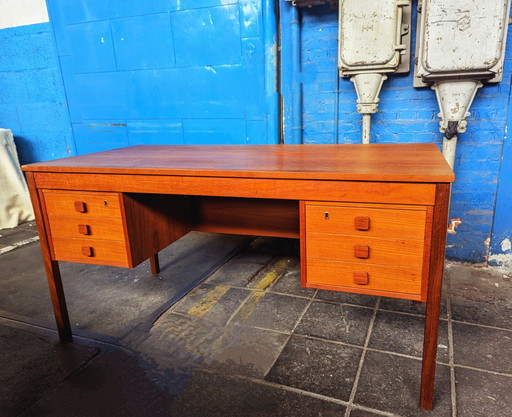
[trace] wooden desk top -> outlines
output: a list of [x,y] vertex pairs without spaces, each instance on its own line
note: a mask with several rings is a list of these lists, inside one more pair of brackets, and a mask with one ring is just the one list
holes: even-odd
[[24,171],[66,173],[94,173],[218,177],[333,180],[358,181],[427,182],[454,182],[454,174],[435,144],[409,144],[388,144],[296,145],[141,145],[22,166]]

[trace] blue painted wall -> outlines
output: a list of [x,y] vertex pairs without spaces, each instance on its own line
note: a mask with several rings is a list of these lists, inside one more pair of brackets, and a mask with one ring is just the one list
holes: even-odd
[[223,143],[242,144],[277,143],[276,114],[268,116],[267,109],[277,105],[276,86],[265,82],[273,76],[268,66],[275,68],[275,58],[265,52],[269,42],[265,37],[264,2],[256,0],[157,0],[144,2],[139,0],[120,1],[92,0],[48,0],[50,19],[53,24],[69,107],[77,154],[142,143],[183,144]]
[[506,135],[504,144],[502,162],[499,177],[499,184],[496,205],[494,215],[493,232],[491,242],[491,253],[489,259],[489,264],[496,266],[503,266],[512,269],[512,141],[510,135],[512,131],[512,108],[509,104]]
[[[283,54],[290,59],[294,55],[299,57],[299,64],[283,58],[282,75],[289,88],[283,90],[285,143],[361,143],[361,116],[355,112],[357,98],[353,84],[347,78],[339,79],[337,74],[337,12],[325,7],[295,10],[288,3],[280,2]],[[512,39],[509,34],[504,77],[500,84],[488,85],[479,90],[468,119],[468,132],[460,135],[455,164],[456,182],[453,187],[450,219],[460,218],[462,222],[454,234],[448,235],[447,255],[449,259],[473,262],[485,262],[489,254],[489,245],[493,230],[493,220],[509,104],[512,50]],[[442,135],[439,131],[438,107],[434,92],[427,88],[413,89],[413,71],[408,75],[391,75],[384,84],[380,97],[379,112],[372,116],[372,143],[434,142],[441,146]],[[499,233],[495,226],[494,234],[507,233],[504,229],[510,230],[509,221],[504,220]],[[502,170],[502,175],[511,174],[510,164]],[[414,12],[412,28],[416,28],[416,6]],[[295,21],[300,23],[300,31],[294,35],[296,28]],[[298,52],[294,51],[294,42],[299,44]],[[293,107],[299,105],[300,111],[294,112]],[[503,201],[511,201],[504,193]],[[415,35],[413,31],[413,52]],[[503,184],[504,189],[511,186]]]
[[12,129],[22,164],[46,159],[53,159],[73,155],[75,150],[63,84],[50,23],[36,24],[0,30],[0,127]]
[[[277,98],[275,87],[276,51],[275,4],[273,0],[129,0],[122,2],[110,0],[48,0],[51,23],[47,23],[0,30],[0,126],[14,130],[21,159],[23,163],[141,143],[277,143],[278,137]],[[479,91],[472,108],[467,134],[460,135],[455,168],[457,180],[454,186],[450,218],[460,218],[462,223],[448,239],[448,257],[455,260],[485,262],[492,245],[492,255],[503,254],[502,242],[511,235],[510,223],[512,184],[512,143],[505,136],[507,126],[511,129],[510,91],[512,43],[509,39],[503,83],[488,85]],[[361,116],[355,112],[356,96],[352,82],[337,77],[337,13],[324,6],[299,10],[283,0],[279,0],[281,50],[282,138],[285,143],[359,143],[361,134]],[[432,90],[412,88],[412,74],[391,77],[383,86],[379,113],[372,119],[372,142],[433,142],[441,145],[442,136],[438,131],[437,104]]]

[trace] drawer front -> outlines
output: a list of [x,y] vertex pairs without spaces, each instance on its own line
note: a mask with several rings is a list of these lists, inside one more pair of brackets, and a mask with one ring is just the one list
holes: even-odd
[[414,210],[388,209],[357,207],[352,207],[306,204],[306,233],[312,232],[327,233],[336,233],[349,235],[386,237],[390,238],[415,239],[424,239],[426,215],[426,211]]
[[357,236],[333,234],[321,233],[309,233],[306,235],[307,247],[307,257],[312,258],[336,260],[343,261],[408,267],[421,268],[423,261],[424,242],[421,240],[409,240],[389,238],[378,238],[367,236]]
[[118,193],[94,193],[59,191],[43,190],[46,209],[49,217],[60,216],[78,215],[84,217],[121,218],[120,197]]
[[417,268],[394,267],[329,260],[313,259],[307,259],[307,284],[313,286],[317,284],[332,286],[343,290],[343,288],[357,288],[360,290],[373,290],[417,295],[421,295],[421,269]]
[[126,245],[123,241],[115,241],[88,239],[75,239],[71,238],[53,237],[54,258],[58,261],[65,261],[87,263],[129,267]]
[[123,241],[125,240],[122,221],[120,218],[102,218],[78,216],[50,216],[49,220],[52,237],[68,237],[73,238],[96,239]]

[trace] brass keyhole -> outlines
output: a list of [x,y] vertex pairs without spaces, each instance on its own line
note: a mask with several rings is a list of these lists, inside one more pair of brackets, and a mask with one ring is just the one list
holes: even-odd
[[324,214],[325,220],[329,220],[329,212],[325,212]]

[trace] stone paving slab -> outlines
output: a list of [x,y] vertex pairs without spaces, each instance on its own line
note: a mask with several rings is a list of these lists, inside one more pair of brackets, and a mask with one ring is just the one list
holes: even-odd
[[[512,405],[512,369],[510,353],[512,283],[509,279],[490,269],[448,263],[441,320],[434,412],[423,412],[418,409],[424,305],[402,300],[301,288],[297,247],[288,240],[259,238],[176,303],[172,295],[186,283],[190,284],[195,271],[219,261],[219,254],[230,250],[223,239],[212,236],[214,251],[208,237],[182,243],[181,253],[174,248],[162,257],[163,274],[154,278],[145,264],[133,271],[62,263],[73,320],[80,319],[74,344],[62,346],[72,352],[62,368],[56,334],[46,329],[44,337],[35,325],[54,326],[37,243],[24,246],[0,256],[4,273],[0,278],[0,324],[8,328],[0,336],[6,379],[0,387],[0,410],[14,403],[23,416],[121,416],[154,417],[167,416],[320,416],[369,417],[379,415],[407,417],[425,416],[470,417],[506,416]],[[96,343],[94,337],[110,343]]]
[[405,417],[427,416],[434,417],[446,417],[451,415],[450,376],[449,366],[438,365],[436,371],[436,388],[434,396],[434,411],[418,410],[421,367],[421,361],[378,352],[367,352],[364,363],[354,402],[359,405]]
[[355,378],[362,351],[361,349],[332,342],[295,336],[293,335],[273,367],[267,375],[265,379],[272,382],[333,398],[348,401]]
[[186,389],[174,402],[171,412],[173,416],[186,417],[206,416],[211,417],[317,417],[336,417],[343,416],[345,412],[345,406],[337,403],[296,392],[281,389],[253,380],[247,380],[213,373],[197,372]]
[[[422,358],[423,345],[424,318],[415,316],[384,311],[378,311],[376,317],[375,322],[369,343],[370,348],[399,353]],[[446,321],[441,320],[439,326],[438,345],[437,360],[445,363],[449,363],[448,340],[448,327]]]

